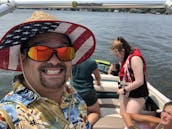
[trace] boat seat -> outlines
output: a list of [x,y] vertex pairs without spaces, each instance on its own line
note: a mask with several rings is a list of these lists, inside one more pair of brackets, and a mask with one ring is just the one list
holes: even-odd
[[124,129],[124,123],[122,119],[119,115],[115,114],[116,115],[109,115],[102,117],[97,121],[93,127],[93,129]]

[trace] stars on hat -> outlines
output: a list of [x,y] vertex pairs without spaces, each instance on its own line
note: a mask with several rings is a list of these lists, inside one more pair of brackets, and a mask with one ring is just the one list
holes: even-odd
[[0,49],[5,48],[11,46],[17,45],[23,43],[29,39],[30,38],[36,35],[37,34],[41,33],[50,32],[54,31],[59,25],[61,23],[57,22],[52,22],[44,21],[46,22],[41,21],[37,21],[35,24],[35,22],[27,23],[27,25],[25,24],[23,24],[16,26],[10,30],[16,29],[14,30],[16,31],[9,31],[5,37],[4,39],[3,37],[0,45]]

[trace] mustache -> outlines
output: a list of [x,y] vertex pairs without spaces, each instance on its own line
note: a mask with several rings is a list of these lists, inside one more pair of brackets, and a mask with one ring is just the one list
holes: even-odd
[[46,68],[59,68],[67,70],[66,69],[66,65],[65,65],[61,63],[54,65],[51,63],[45,63],[47,64],[42,64],[39,68],[39,70],[42,70]]

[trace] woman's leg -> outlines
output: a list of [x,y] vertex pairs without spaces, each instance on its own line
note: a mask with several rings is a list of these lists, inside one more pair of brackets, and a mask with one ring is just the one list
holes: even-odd
[[121,114],[126,113],[126,108],[128,101],[128,97],[127,97],[123,95],[119,95],[120,109],[120,114],[123,115]]
[[129,98],[126,106],[126,112],[129,113],[140,113],[143,108],[144,108],[145,101],[146,100],[142,97],[138,98]]
[[[129,98],[128,103],[127,101],[126,112],[131,113],[140,113],[143,109],[145,104],[145,100],[142,96],[141,98]],[[137,122],[139,129],[150,129],[150,127],[145,123],[138,123]]]

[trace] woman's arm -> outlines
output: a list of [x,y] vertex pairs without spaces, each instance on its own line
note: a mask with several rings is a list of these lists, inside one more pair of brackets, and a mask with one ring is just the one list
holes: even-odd
[[132,117],[131,119],[130,114],[126,113],[124,113],[123,112],[122,117],[124,121],[126,126],[129,127],[133,127],[134,125],[132,121]]
[[148,115],[134,114],[129,113],[125,113],[123,114],[122,115],[122,116],[127,127],[131,127],[134,126],[133,121],[132,123],[133,120],[137,122],[146,123],[148,123],[151,127],[159,123],[160,122],[160,118]]
[[108,74],[112,74],[113,69],[114,71],[115,65],[116,64],[111,64],[108,70]]

